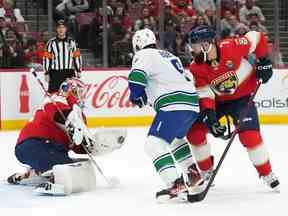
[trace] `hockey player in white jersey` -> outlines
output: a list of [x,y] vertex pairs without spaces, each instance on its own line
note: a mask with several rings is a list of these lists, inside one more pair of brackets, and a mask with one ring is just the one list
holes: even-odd
[[[145,151],[152,160],[157,172],[166,185],[166,189],[160,191],[156,193],[156,200],[163,201],[174,199],[184,199],[190,188],[194,189],[203,182],[194,163],[189,146],[185,140],[185,136],[188,130],[198,117],[199,108],[198,99],[193,83],[189,82],[185,76],[185,72],[180,59],[167,51],[156,48],[156,39],[154,33],[148,29],[144,29],[136,32],[133,37],[133,47],[135,54],[133,58],[132,67],[128,78],[130,93],[130,99],[132,103],[140,107],[140,108],[147,104],[151,105],[157,113],[150,128],[145,145]],[[178,174],[175,164],[177,163],[181,169],[181,175]]]

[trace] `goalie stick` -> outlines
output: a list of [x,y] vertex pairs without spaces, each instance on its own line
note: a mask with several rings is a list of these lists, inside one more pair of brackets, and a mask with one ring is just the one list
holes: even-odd
[[[81,145],[89,157],[90,159],[97,169],[102,176],[103,178],[110,187],[114,187],[119,184],[119,180],[118,178],[113,176],[113,177],[108,178],[104,173],[93,157],[84,144],[81,144]],[[44,84],[43,83],[38,76],[35,68],[30,68],[30,71],[32,74],[36,79],[39,84],[47,97],[49,97],[50,101],[54,104],[57,110],[63,119],[65,122],[66,120],[66,118],[62,111],[58,106],[54,100],[52,98],[50,94],[45,88]],[[91,144],[89,138],[85,136],[84,137],[85,139],[88,144]]]
[[247,113],[250,106],[252,104],[255,97],[259,89],[262,82],[261,80],[259,81],[258,82],[256,88],[254,92],[249,99],[247,107],[240,113],[239,122],[236,126],[235,130],[232,132],[231,137],[221,156],[219,161],[209,180],[207,185],[203,191],[197,194],[188,194],[187,196],[187,200],[192,203],[194,202],[198,202],[204,200],[218,172],[227,154],[227,153],[231,146],[236,136],[239,131],[240,126]]

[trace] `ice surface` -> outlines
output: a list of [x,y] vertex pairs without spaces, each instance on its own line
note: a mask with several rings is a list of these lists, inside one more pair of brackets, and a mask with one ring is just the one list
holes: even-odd
[[[71,195],[67,197],[35,196],[29,187],[7,185],[4,181],[7,177],[15,172],[23,171],[24,167],[16,159],[14,155],[14,147],[18,132],[0,132],[0,159],[1,163],[0,167],[2,183],[0,185],[0,216],[13,214],[23,215],[47,215],[91,215],[129,215],[142,216],[172,215],[183,216],[187,215],[202,216],[212,216],[216,215],[227,216],[241,215],[258,216],[275,216],[288,215],[287,211],[288,191],[288,171],[287,167],[288,147],[286,135],[288,131],[288,126],[262,126],[262,132],[265,143],[269,150],[274,171],[281,181],[281,194],[273,193],[259,180],[255,170],[251,165],[246,151],[236,138],[215,180],[216,186],[208,194],[203,202],[190,204],[184,203],[157,204],[155,200],[155,192],[163,187],[161,182],[154,170],[151,162],[144,152],[143,148],[147,131],[147,128],[129,128],[127,141],[123,148],[109,155],[97,158],[97,161],[107,176],[117,176],[120,180],[120,185],[116,188],[109,188],[102,179],[101,175],[97,172],[97,189],[92,192]],[[217,161],[227,142],[210,138]]]

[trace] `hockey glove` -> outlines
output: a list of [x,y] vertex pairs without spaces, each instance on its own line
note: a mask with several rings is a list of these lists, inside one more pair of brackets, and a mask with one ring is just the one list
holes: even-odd
[[211,109],[207,109],[203,111],[202,112],[200,115],[200,119],[202,119],[203,123],[205,123],[206,124],[208,128],[210,133],[215,137],[223,137],[226,130],[226,126],[222,126],[217,119],[215,111]]
[[272,68],[272,63],[270,59],[266,58],[260,58],[256,64],[256,76],[257,80],[262,80],[262,83],[267,83],[272,76],[273,71]]
[[140,108],[141,108],[147,104],[147,96],[145,92],[139,97],[134,99],[131,99],[131,102],[135,105],[136,105]]

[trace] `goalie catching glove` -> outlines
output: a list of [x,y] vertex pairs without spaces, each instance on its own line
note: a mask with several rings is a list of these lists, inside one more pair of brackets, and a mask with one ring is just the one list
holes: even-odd
[[66,129],[68,133],[75,145],[84,145],[91,154],[95,156],[103,155],[114,151],[122,147],[125,141],[128,132],[124,129],[108,129],[100,128],[96,130],[95,134],[91,133],[85,124],[82,115],[82,111],[80,107],[76,105],[74,105],[72,110],[69,114],[65,123]]

